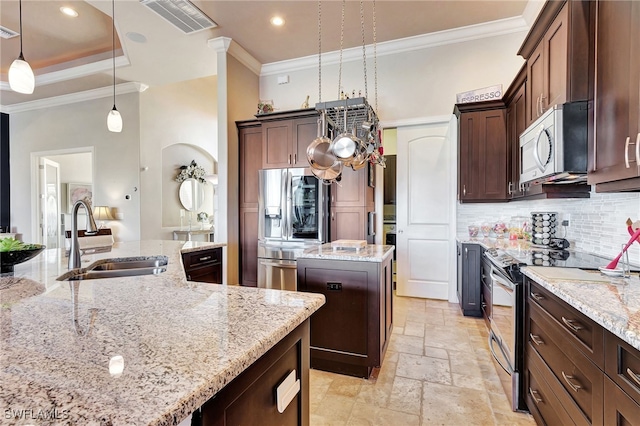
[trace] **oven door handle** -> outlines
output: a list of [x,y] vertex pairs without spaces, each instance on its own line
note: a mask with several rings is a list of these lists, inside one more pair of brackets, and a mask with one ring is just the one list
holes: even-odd
[[[492,355],[498,364],[511,376],[513,372],[513,368],[510,363],[507,356],[504,351],[501,344],[498,340],[492,329],[489,333],[488,344]],[[506,364],[506,366],[502,363],[495,350],[493,342],[496,342],[498,345],[503,358]]]
[[492,266],[490,273],[490,275],[491,279],[497,283],[507,291],[510,293],[513,293],[515,287],[512,283],[497,275],[495,267]]

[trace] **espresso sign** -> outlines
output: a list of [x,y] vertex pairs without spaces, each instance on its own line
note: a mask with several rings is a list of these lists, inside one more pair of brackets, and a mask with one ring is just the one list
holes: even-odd
[[457,94],[456,96],[457,100],[456,103],[460,104],[476,102],[488,101],[497,100],[501,98],[503,93],[502,90],[502,84],[474,90]]

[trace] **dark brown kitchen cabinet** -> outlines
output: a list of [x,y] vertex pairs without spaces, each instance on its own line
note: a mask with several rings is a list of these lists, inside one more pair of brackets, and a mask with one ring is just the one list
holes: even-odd
[[238,122],[237,126],[239,130],[239,178],[240,186],[239,190],[240,260],[240,284],[246,286],[257,286],[257,258],[258,236],[258,172],[262,167],[262,129],[259,122],[253,120],[245,122]]
[[[536,418],[542,418],[542,424],[551,424],[559,418],[564,419],[566,413],[572,421],[567,424],[603,425],[604,376],[603,369],[603,329],[587,317],[527,277],[525,281],[526,307],[525,330],[525,370],[530,372],[525,377],[525,389],[544,393],[544,397],[530,393],[526,398],[528,406]],[[544,402],[547,412],[540,402],[541,398]]]
[[567,1],[550,1],[546,2],[521,47],[518,54],[526,60],[527,72],[526,93],[526,126],[530,125],[551,106],[569,101],[589,100],[593,89],[591,82],[594,40],[593,33],[594,23],[591,2],[585,1],[571,0]]
[[311,368],[368,378],[375,367],[380,367],[386,351],[393,327],[392,272],[391,265],[392,255],[380,262],[334,260],[302,258],[297,259],[297,279],[298,291],[318,293],[325,295],[326,303],[311,318]]
[[531,124],[550,106],[566,102],[567,96],[566,92],[567,72],[567,60],[568,8],[565,4],[527,61],[528,87],[530,95],[527,104],[527,125]]
[[372,226],[375,226],[373,213],[375,209],[374,196],[374,188],[368,185],[369,179],[369,167],[354,171],[349,167],[344,167],[340,183],[332,183],[330,191],[330,241],[342,239],[367,240],[372,244],[374,236]]
[[222,284],[222,247],[216,248],[184,253],[182,255],[183,265],[187,280],[191,281]]
[[508,196],[512,199],[518,198],[524,195],[524,190],[523,185],[520,185],[520,141],[519,136],[526,128],[526,99],[525,92],[527,69],[524,65],[505,93],[507,133],[507,142],[509,154],[509,160],[510,166],[509,170],[508,191]]
[[317,137],[318,121],[318,114],[315,110],[311,110],[312,114],[308,117],[287,119],[276,119],[275,115],[270,114],[269,119],[262,122],[263,145],[262,146],[262,168],[267,169],[276,168],[307,167],[309,166],[306,154],[306,150],[309,144]]
[[463,315],[468,316],[474,316],[478,317],[482,316],[482,279],[481,275],[482,271],[482,247],[478,244],[461,243],[457,242],[457,294],[459,302]]
[[604,423],[607,425],[623,426],[630,425],[640,425],[640,405],[633,399],[623,391],[612,380],[607,377],[605,381],[604,414]]
[[[309,319],[299,326],[209,400],[201,408],[194,416],[193,424],[200,426],[246,425],[269,425],[308,426],[310,422],[309,397]],[[278,386],[294,371],[296,379],[300,381],[300,390],[282,412],[278,411],[276,395]]]
[[492,202],[508,200],[508,165],[509,161],[506,132],[506,115],[505,106],[502,101],[456,104],[454,111],[458,118],[458,199],[462,202]]
[[533,280],[525,277],[526,308],[525,333],[525,381],[527,392],[527,405],[538,424],[640,425],[640,351],[613,334]]
[[595,108],[595,139],[590,150],[590,158],[592,162],[589,166],[588,182],[596,185],[597,192],[640,190],[640,115],[640,60],[638,56],[640,49],[640,4],[636,1],[598,1],[596,5],[597,28],[596,37],[596,77]]

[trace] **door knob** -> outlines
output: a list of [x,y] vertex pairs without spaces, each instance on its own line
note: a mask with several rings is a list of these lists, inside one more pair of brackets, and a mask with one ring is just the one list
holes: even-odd
[[403,232],[403,230],[399,229],[396,231],[400,234],[404,233]]

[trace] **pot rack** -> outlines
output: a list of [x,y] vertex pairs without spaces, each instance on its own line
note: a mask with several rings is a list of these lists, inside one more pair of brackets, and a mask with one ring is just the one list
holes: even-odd
[[[370,133],[373,136],[372,143],[374,144],[373,151],[369,153],[367,160],[375,164],[379,164],[385,167],[386,163],[384,158],[379,151],[381,144],[378,128],[379,121],[375,112],[364,97],[346,99],[326,102],[320,102],[315,105],[316,110],[325,115],[327,126],[332,129],[337,134],[345,132],[352,132],[356,131],[355,136],[363,141],[368,141]],[[365,129],[364,123],[370,123],[371,127],[371,132]],[[346,122],[345,119],[345,108],[346,110]],[[326,127],[323,131],[327,132]]]
[[[321,76],[322,65],[321,60],[321,0],[318,0],[318,77],[319,101],[314,107],[326,119],[322,134],[326,135],[330,127],[335,134],[350,133],[367,145],[367,149],[365,161],[385,167],[387,163],[382,155],[381,138],[377,114],[367,101],[368,92],[367,81],[366,53],[363,0],[360,0],[360,15],[362,39],[362,48],[365,94],[364,97],[342,99],[342,57],[344,34],[345,6],[346,0],[342,1],[342,14],[340,44],[340,53],[338,87],[338,95],[341,99],[322,103]],[[373,0],[373,33],[375,84],[375,100],[377,108],[377,60],[376,27],[375,0]],[[345,161],[341,158],[336,161]]]

